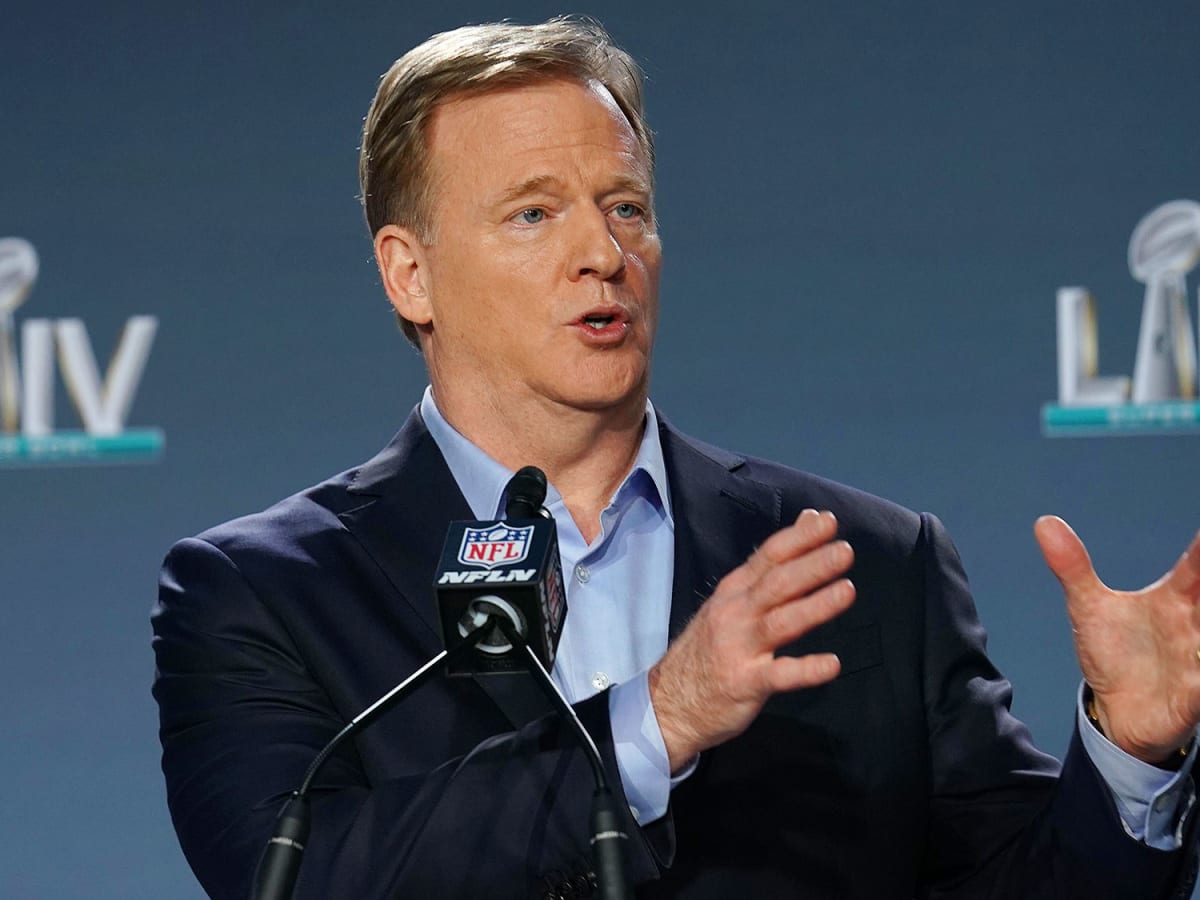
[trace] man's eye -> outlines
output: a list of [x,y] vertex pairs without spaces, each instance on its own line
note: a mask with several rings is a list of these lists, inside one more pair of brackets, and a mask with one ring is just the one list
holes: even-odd
[[544,220],[545,216],[544,210],[537,208],[530,208],[522,211],[519,215],[522,222],[529,224],[536,224]]
[[632,203],[620,203],[613,209],[618,218],[625,219],[633,219],[643,214],[640,207]]

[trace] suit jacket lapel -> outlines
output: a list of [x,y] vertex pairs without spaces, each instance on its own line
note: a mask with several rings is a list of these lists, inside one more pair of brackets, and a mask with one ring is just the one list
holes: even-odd
[[[743,472],[745,458],[685,437],[664,421],[661,426],[663,448],[669,476],[675,527],[675,563],[669,638],[674,639],[685,627],[724,575],[745,561],[763,541],[783,526],[783,494],[779,489],[751,479]],[[843,674],[876,665],[880,662],[879,624],[856,617],[850,612],[810,631],[777,651],[795,656],[831,651],[840,655]],[[794,497],[791,503],[818,506],[821,501]]]
[[780,491],[737,474],[746,461],[741,457],[681,436],[660,414],[660,433],[669,480],[675,531],[675,556],[669,638],[676,638],[725,574],[742,563],[760,543],[780,527],[782,502]]
[[362,501],[338,517],[379,565],[402,599],[410,605],[427,628],[422,641],[433,654],[441,647],[440,629],[432,586],[434,574],[448,524],[454,520],[472,518],[468,505],[415,410],[389,445],[359,469],[347,490]]
[[[443,649],[433,581],[449,522],[474,518],[438,447],[415,409],[400,431],[384,450],[360,468],[347,490],[364,502],[338,516],[382,569],[403,602],[409,603],[428,631],[419,638],[430,657]],[[502,710],[516,729],[552,708],[530,675],[476,676],[475,681]]]

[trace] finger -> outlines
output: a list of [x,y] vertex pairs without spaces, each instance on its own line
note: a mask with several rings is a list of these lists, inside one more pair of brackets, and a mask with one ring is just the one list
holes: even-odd
[[1085,547],[1076,534],[1065,521],[1056,516],[1042,516],[1036,522],[1034,528],[1035,536],[1048,566],[1070,596],[1078,596],[1086,593],[1092,589],[1103,586],[1095,572]]
[[774,567],[833,539],[837,531],[837,521],[832,512],[804,509],[792,525],[784,527],[770,536],[749,558],[743,566],[751,577],[758,578]]
[[840,661],[836,655],[831,653],[821,653],[797,657],[780,656],[771,661],[766,677],[771,692],[789,691],[817,686],[833,680],[840,672]]
[[847,579],[841,579],[812,594],[778,606],[766,612],[760,619],[761,635],[767,646],[774,649],[796,639],[820,625],[831,620],[842,613],[853,604],[855,597],[855,586]]
[[854,561],[854,551],[846,541],[833,541],[810,551],[802,556],[773,567],[747,589],[753,608],[767,609],[810,593],[826,585],[849,570]]
[[1192,596],[1200,595],[1200,533],[1198,533],[1168,575],[1167,583],[1171,589]]

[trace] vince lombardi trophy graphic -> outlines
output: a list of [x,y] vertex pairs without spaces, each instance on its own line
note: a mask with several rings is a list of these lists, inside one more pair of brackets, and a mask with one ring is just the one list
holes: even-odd
[[14,432],[18,429],[20,413],[20,389],[15,342],[14,312],[26,299],[38,274],[38,258],[32,244],[20,238],[2,238],[0,242],[0,432]]
[[1196,395],[1196,347],[1191,327],[1186,290],[1186,274],[1200,262],[1200,204],[1185,199],[1167,203],[1151,211],[1136,226],[1129,245],[1129,265],[1132,275],[1146,286],[1132,386],[1132,402],[1136,404],[1175,399],[1192,400]]

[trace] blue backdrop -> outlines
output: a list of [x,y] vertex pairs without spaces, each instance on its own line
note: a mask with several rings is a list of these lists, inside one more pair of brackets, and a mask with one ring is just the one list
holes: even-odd
[[[1031,539],[1031,522],[1042,512],[1062,513],[1082,533],[1110,584],[1139,587],[1169,566],[1197,527],[1196,437],[1047,440],[1038,435],[1038,406],[1055,395],[1054,289],[1063,284],[1088,284],[1099,297],[1103,370],[1131,373],[1142,291],[1125,266],[1127,236],[1142,214],[1169,198],[1200,198],[1200,17],[1193,2],[812,3],[692,3],[676,8],[599,1],[580,11],[542,2],[452,3],[356,3],[349,12],[314,3],[197,5],[9,3],[0,26],[0,234],[27,237],[40,251],[43,275],[18,317],[82,316],[104,361],[128,315],[157,314],[161,327],[129,424],[164,428],[167,454],[157,466],[0,469],[0,764],[8,777],[0,812],[0,893],[13,897],[199,897],[168,822],[158,760],[148,619],[158,564],[172,540],[259,507],[369,456],[391,436],[425,384],[420,360],[392,326],[355,197],[357,136],[377,78],[397,55],[438,29],[508,16],[529,21],[572,10],[595,14],[645,63],[660,160],[658,197],[665,241],[664,308],[652,396],[678,425],[712,442],[785,461],[940,514],[960,543],[997,661],[1016,683],[1016,708],[1048,751],[1065,749],[1078,673],[1060,596]],[[65,394],[58,402],[60,426],[74,426]]]

